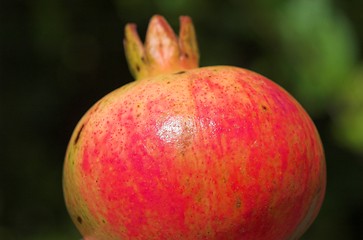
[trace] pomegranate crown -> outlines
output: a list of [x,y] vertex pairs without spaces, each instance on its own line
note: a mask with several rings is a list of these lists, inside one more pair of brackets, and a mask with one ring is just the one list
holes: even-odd
[[130,71],[136,80],[147,77],[151,77],[162,74],[180,71],[188,69],[197,68],[199,65],[199,55],[196,37],[194,27],[191,18],[187,16],[180,16],[180,24],[179,37],[176,36],[173,30],[163,16],[158,15],[154,15],[151,19],[148,27],[144,45],[141,41],[136,28],[136,24],[130,23],[125,26],[125,30],[124,45],[126,58],[129,66]]

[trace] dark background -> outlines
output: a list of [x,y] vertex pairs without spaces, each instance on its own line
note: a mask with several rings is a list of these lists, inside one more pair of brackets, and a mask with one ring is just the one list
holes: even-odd
[[144,36],[149,18],[156,13],[164,15],[174,28],[178,29],[178,16],[184,14],[193,17],[199,40],[202,66],[228,64],[252,69],[274,80],[293,94],[309,112],[319,129],[326,151],[328,174],[328,182],[326,198],[320,214],[303,239],[363,239],[363,29],[363,0],[273,0],[269,1],[207,0],[154,0],[150,1],[132,0],[97,1],[93,0],[35,0],[31,1],[3,0],[0,4],[0,91],[0,162],[0,239],[44,240],[80,239],[65,209],[61,184],[63,159],[68,140],[76,123],[89,107],[107,93],[132,80],[124,58],[122,42],[124,25],[128,22],[137,22],[140,34]]

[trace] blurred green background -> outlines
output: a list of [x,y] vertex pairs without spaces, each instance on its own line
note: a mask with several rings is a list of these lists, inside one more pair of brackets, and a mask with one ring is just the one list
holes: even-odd
[[279,83],[294,95],[310,113],[318,128],[325,146],[328,172],[328,182],[326,198],[320,214],[303,239],[363,239],[363,25],[363,0],[261,0],[249,1],[227,0],[152,0],[148,1],[132,0],[97,1],[93,0],[34,0],[30,1],[12,0],[0,2],[0,32],[1,36],[0,69],[1,110],[0,115],[0,161],[0,239],[44,240],[81,239],[71,222],[64,205],[61,182],[63,158],[69,138],[77,121],[94,102],[112,90],[132,80],[124,58],[122,42],[124,25],[128,22],[137,22],[140,34],[144,36],[149,18],[156,13],[164,15],[174,28],[178,30],[178,15],[189,15],[193,18],[199,39],[202,66],[226,64],[252,69]]

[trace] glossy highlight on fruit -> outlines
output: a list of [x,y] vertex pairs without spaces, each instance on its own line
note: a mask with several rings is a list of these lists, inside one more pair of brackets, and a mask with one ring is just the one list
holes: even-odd
[[81,119],[75,129],[69,143],[64,164],[63,187],[66,205],[72,219],[85,240],[148,239],[216,239],[271,240],[298,239],[315,220],[323,201],[326,184],[326,170],[324,152],[319,135],[311,119],[299,103],[281,87],[260,74],[241,68],[226,66],[199,67],[199,54],[193,25],[190,18],[185,16],[180,18],[180,32],[178,38],[162,16],[156,15],[151,18],[144,45],[140,40],[134,24],[126,24],[124,46],[130,69],[136,80],[111,92],[96,103]]

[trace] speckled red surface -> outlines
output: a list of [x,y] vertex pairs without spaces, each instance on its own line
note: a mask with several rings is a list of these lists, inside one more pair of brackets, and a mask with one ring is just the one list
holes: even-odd
[[277,240],[298,238],[312,222],[318,213],[324,196],[326,180],[324,153],[318,134],[312,121],[300,105],[286,92],[269,80],[258,74],[239,68],[221,66],[203,68],[136,81],[112,92],[93,106],[78,124],[70,141],[64,167],[64,189],[67,206],[72,218],[86,240],[123,239],[252,239]]

